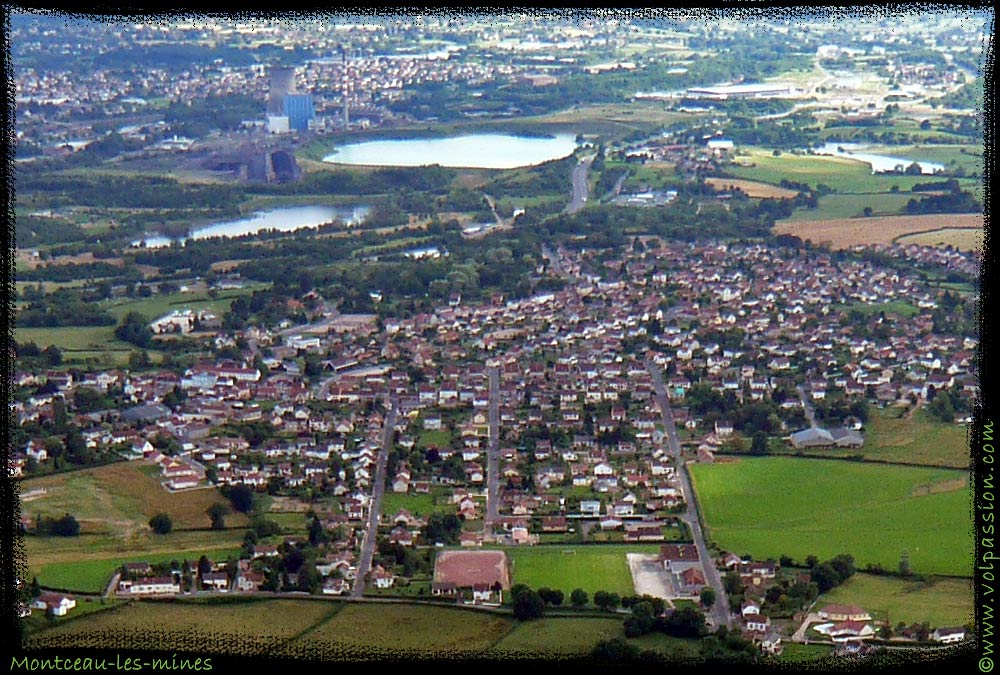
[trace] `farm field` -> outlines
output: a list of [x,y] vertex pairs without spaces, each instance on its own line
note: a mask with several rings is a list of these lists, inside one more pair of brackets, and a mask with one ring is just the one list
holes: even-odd
[[[859,573],[840,586],[818,598],[816,607],[832,604],[858,605],[873,613],[873,618],[888,619],[893,626],[899,622],[916,623],[929,622],[932,627],[957,627],[973,622],[973,592],[971,581],[967,579],[937,579],[930,583],[905,581],[898,578],[876,576]],[[967,565],[971,570],[972,562],[970,557]]]
[[[172,518],[174,529],[207,528],[212,524],[206,511],[212,504],[227,502],[216,489],[196,490],[171,494],[160,485],[155,473],[142,471],[153,468],[142,462],[120,462],[104,466],[25,480],[21,486],[23,494],[44,488],[46,494],[23,504],[23,511],[32,517],[43,514],[58,517],[71,512],[81,524],[81,532],[108,533],[126,537],[148,529],[148,520],[158,513],[167,513]],[[246,515],[234,513],[226,518],[229,526],[244,525],[247,521]]]
[[818,207],[813,209],[803,207],[797,208],[787,220],[792,221],[823,221],[821,220],[856,218],[862,215],[865,207],[871,207],[873,216],[897,215],[904,208],[908,201],[916,197],[913,193],[889,193],[870,194],[828,194],[818,198]]
[[823,645],[808,645],[787,641],[783,641],[784,652],[779,656],[774,658],[774,661],[778,663],[791,663],[816,660],[831,655],[832,647]]
[[984,245],[984,230],[971,229],[943,228],[944,229],[899,237],[896,242],[903,245],[913,244],[923,246],[951,246],[960,250],[972,251],[982,249]]
[[[735,177],[778,185],[782,179],[808,184],[813,188],[822,183],[837,192],[856,194],[888,193],[894,184],[901,192],[908,193],[914,184],[927,182],[934,179],[930,176],[913,176],[886,174],[872,174],[870,165],[861,161],[831,156],[782,154],[775,157],[770,149],[748,148],[735,155],[737,162],[751,163],[755,166],[732,165],[726,168]],[[979,181],[962,179],[963,187],[969,188]]]
[[264,600],[223,603],[145,602],[128,604],[81,620],[69,621],[31,635],[26,640],[26,648],[92,646],[98,644],[111,648],[176,649],[180,644],[196,645],[199,652],[257,654],[270,652],[282,643],[295,637],[339,609],[338,604],[289,600]]
[[492,646],[491,652],[505,653],[550,655],[555,654],[577,654],[589,652],[601,640],[624,637],[622,620],[617,618],[561,618],[544,618],[527,623],[516,624],[512,631]]
[[297,653],[300,648],[338,646],[359,650],[371,647],[418,652],[431,650],[436,654],[482,652],[508,632],[513,622],[509,617],[452,608],[395,604],[349,604],[331,618],[301,635],[287,646],[288,653]]
[[884,216],[868,218],[844,218],[814,221],[783,220],[775,223],[775,234],[793,234],[804,240],[809,239],[816,243],[829,242],[832,249],[844,249],[863,244],[889,244],[906,235],[937,230],[947,227],[973,230],[981,233],[983,226],[983,214],[935,214],[911,216]]
[[912,464],[930,465],[966,469],[971,462],[966,425],[946,424],[933,419],[925,409],[917,410],[908,421],[900,417],[902,410],[894,408],[872,409],[869,421],[864,430],[865,443],[860,450],[830,450],[831,456],[846,456],[860,453],[867,459]]
[[[654,544],[637,544],[639,545],[542,546],[509,548],[505,549],[511,562],[512,584],[525,584],[534,589],[545,587],[562,590],[567,598],[574,588],[583,588],[592,599],[594,592],[602,590],[617,593],[621,596],[631,595],[635,593],[630,571],[627,563],[626,552],[654,553],[659,551],[659,546]],[[571,550],[575,553],[563,553]]]
[[895,570],[903,551],[908,551],[911,568],[917,574],[968,575],[973,548],[968,526],[970,503],[967,472],[949,469],[933,469],[784,457],[743,459],[733,463],[691,465],[691,476],[703,508],[708,538],[722,549],[747,553],[761,559],[786,555],[800,561],[813,554],[823,560],[841,553],[852,554],[859,569],[871,563]]
[[762,198],[779,199],[794,198],[799,191],[780,187],[766,183],[754,181],[728,178],[706,178],[704,182],[719,190],[739,189],[752,198]]

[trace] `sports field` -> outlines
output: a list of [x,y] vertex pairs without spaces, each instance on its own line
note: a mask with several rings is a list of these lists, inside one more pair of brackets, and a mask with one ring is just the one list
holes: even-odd
[[637,545],[590,545],[578,546],[544,545],[506,549],[511,565],[513,584],[525,584],[534,589],[545,587],[562,590],[567,598],[574,589],[581,588],[591,596],[597,591],[615,592],[622,596],[635,594],[631,574],[627,562],[626,553],[657,553],[660,547],[655,544]]
[[775,457],[743,460],[732,463],[691,465],[691,473],[707,525],[708,535],[722,549],[761,558],[789,555],[800,561],[813,554],[823,560],[844,552],[853,555],[857,565],[879,564],[888,569],[896,569],[903,551],[908,552],[912,571],[924,574],[969,575],[973,544],[968,521],[971,506],[967,471],[917,468],[831,460]]

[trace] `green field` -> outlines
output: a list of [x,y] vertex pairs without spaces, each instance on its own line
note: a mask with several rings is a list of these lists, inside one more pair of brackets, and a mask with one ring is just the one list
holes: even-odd
[[970,453],[966,426],[942,423],[936,420],[924,409],[917,410],[908,421],[899,417],[901,410],[893,408],[873,409],[864,432],[865,442],[861,450],[865,458],[904,463],[911,463],[960,468],[967,468],[970,463]]
[[857,565],[879,564],[888,569],[896,569],[903,551],[908,551],[913,572],[924,574],[970,575],[969,561],[974,551],[968,525],[970,507],[967,471],[917,468],[838,461],[777,457],[743,460],[733,463],[692,465],[691,472],[710,539],[723,549],[760,558],[788,555],[799,561],[813,554],[824,560],[840,553],[853,554]]
[[457,512],[457,506],[445,504],[435,504],[435,500],[442,491],[435,488],[430,494],[396,493],[389,491],[383,493],[380,512],[385,516],[391,517],[401,509],[405,509],[413,515],[424,518],[435,512],[448,513]]
[[135,550],[108,557],[91,557],[65,562],[38,563],[37,556],[31,556],[29,545],[29,574],[37,578],[42,586],[86,593],[102,593],[116,568],[125,562],[140,561],[154,563],[189,560],[197,560],[203,554],[214,560],[224,560],[231,556],[239,556],[241,549],[238,545],[240,538],[227,535],[219,538],[216,544],[206,543],[192,548],[184,542],[185,537],[168,535],[179,548],[173,551],[155,550],[151,552],[137,546]]
[[806,645],[782,640],[783,652],[779,657],[774,657],[774,661],[778,663],[790,663],[815,660],[831,655],[832,647],[823,645]]
[[418,446],[423,447],[437,446],[442,448],[450,445],[451,439],[451,433],[443,429],[441,430],[426,430],[422,431],[417,440]]
[[534,589],[545,587],[562,590],[567,598],[574,588],[582,588],[592,597],[594,592],[602,590],[617,593],[621,596],[634,595],[635,591],[625,553],[653,553],[659,551],[659,546],[654,544],[626,545],[610,545],[563,546],[559,545],[509,548],[505,549],[511,562],[512,583],[525,584]]
[[[850,159],[828,156],[782,154],[777,157],[773,156],[772,151],[758,148],[747,148],[737,156],[737,161],[748,161],[756,166],[728,166],[726,171],[736,177],[776,184],[783,179],[807,184],[814,188],[820,184],[825,184],[837,192],[861,195],[871,195],[875,193],[888,193],[894,184],[901,192],[908,193],[914,184],[927,182],[933,178],[929,176],[909,176],[872,174],[870,164]],[[859,201],[855,213],[867,205],[877,208],[878,202],[866,204]],[[977,181],[963,179],[963,186],[972,187]]]
[[821,607],[826,604],[841,604],[858,605],[873,613],[873,619],[888,619],[893,626],[901,621],[911,624],[927,621],[933,627],[957,627],[973,622],[973,592],[970,580],[954,579],[938,579],[928,583],[906,581],[896,578],[857,574],[844,584],[821,596],[815,607]]
[[828,194],[819,198],[817,208],[813,209],[803,207],[796,209],[788,219],[796,222],[846,218],[852,218],[862,215],[864,208],[868,207],[872,208],[872,216],[899,214],[910,199],[918,198],[915,194],[907,192],[892,193],[887,192],[883,193],[861,195],[855,194]]
[[516,625],[514,629],[493,646],[493,652],[508,653],[549,655],[554,654],[574,654],[587,653],[601,640],[624,637],[622,620],[615,618],[561,618],[543,618],[539,620]]

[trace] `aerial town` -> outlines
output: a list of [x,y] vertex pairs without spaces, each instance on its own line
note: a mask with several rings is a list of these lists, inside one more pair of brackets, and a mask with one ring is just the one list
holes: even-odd
[[[980,389],[979,290],[984,224],[981,75],[973,71],[984,13],[912,22],[891,39],[847,35],[858,17],[777,19],[738,51],[744,65],[770,42],[783,45],[744,80],[724,54],[750,30],[742,18],[722,18],[713,32],[699,19],[525,17],[355,17],[326,22],[259,21],[73,22],[25,13],[11,20],[17,108],[16,291],[8,477],[18,488],[16,531],[28,558],[15,572],[17,623],[25,650],[109,648],[176,651],[189,634],[205,632],[204,651],[307,660],[557,658],[657,664],[830,664],[894,651],[914,660],[974,641],[969,445]],[[81,55],[94,70],[83,82],[72,60]]]

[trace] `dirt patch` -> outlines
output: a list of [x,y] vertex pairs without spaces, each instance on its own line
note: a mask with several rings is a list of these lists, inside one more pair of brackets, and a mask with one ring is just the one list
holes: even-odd
[[752,198],[783,199],[794,198],[798,193],[797,191],[760,182],[747,180],[727,178],[706,178],[705,182],[718,190],[732,190],[737,189],[743,192],[748,196]]
[[775,224],[775,234],[790,234],[818,244],[826,242],[834,249],[846,249],[857,245],[890,244],[899,238],[909,235],[945,229],[983,229],[984,219],[983,214],[935,214],[912,216],[887,216],[867,218],[850,218],[823,220],[808,222],[782,221]]
[[925,496],[931,494],[941,493],[968,489],[968,482],[967,478],[959,478],[957,479],[949,480],[931,484],[920,485],[915,487],[912,492],[912,496]]
[[479,584],[493,585],[498,580],[503,589],[510,589],[510,580],[506,556],[503,551],[446,551],[438,554],[434,570],[434,581],[440,583],[453,583],[460,588],[470,587]]
[[636,595],[648,595],[665,599],[675,597],[669,578],[669,573],[660,565],[657,554],[644,554],[628,553],[626,556],[632,577]]

